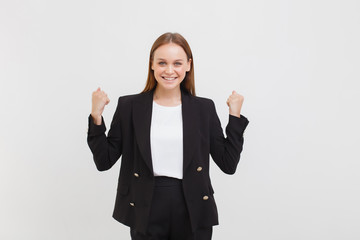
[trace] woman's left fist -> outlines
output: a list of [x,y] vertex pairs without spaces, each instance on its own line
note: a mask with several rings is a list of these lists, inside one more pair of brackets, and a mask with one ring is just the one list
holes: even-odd
[[234,91],[232,91],[232,93],[227,100],[227,102],[226,102],[229,107],[229,111],[230,115],[232,115],[240,118],[240,114],[242,105],[244,100],[244,98],[243,96],[239,94]]

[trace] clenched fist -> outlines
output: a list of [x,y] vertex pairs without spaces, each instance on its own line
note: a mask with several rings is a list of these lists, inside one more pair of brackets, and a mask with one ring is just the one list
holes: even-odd
[[230,115],[237,116],[235,117],[240,117],[241,108],[244,100],[244,98],[243,96],[239,94],[234,91],[232,91],[232,93],[227,100],[227,102],[226,102],[229,107],[229,111]]
[[93,118],[95,124],[100,125],[101,125],[101,117],[104,110],[105,105],[107,105],[110,101],[110,100],[107,95],[104,91],[101,91],[100,86],[97,90],[92,93],[92,109],[91,114]]

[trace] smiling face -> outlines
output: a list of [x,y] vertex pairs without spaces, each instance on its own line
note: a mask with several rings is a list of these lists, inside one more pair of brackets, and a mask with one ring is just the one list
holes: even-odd
[[165,90],[173,90],[180,87],[180,83],[185,79],[186,72],[190,70],[191,63],[191,59],[188,60],[187,56],[185,52],[182,47],[176,44],[172,43],[162,45],[155,50],[151,68],[154,72],[154,75],[157,82],[157,86]]

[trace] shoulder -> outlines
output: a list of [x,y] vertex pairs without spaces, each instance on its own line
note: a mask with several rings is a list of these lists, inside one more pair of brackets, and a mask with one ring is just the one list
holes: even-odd
[[192,96],[193,102],[199,104],[203,106],[210,107],[212,107],[214,104],[213,100],[209,98],[201,96]]
[[136,93],[138,94],[133,94],[123,95],[118,98],[119,101],[126,102],[132,101],[137,98],[138,98],[138,96],[142,93]]
[[213,100],[207,97],[199,96],[191,96],[191,103],[200,114],[201,112],[201,115],[205,115],[212,114],[212,113],[215,109],[215,105]]
[[145,96],[149,94],[148,92],[144,92],[140,93],[137,93],[125,95],[123,95],[118,98],[118,102],[122,104],[128,104],[141,99]]
[[133,102],[138,100],[139,98],[140,100],[142,95],[143,97],[144,93],[135,93],[137,94],[120,95],[122,96],[118,97],[117,105],[116,109],[118,110],[116,111],[120,111],[124,114],[121,115],[125,115],[126,112],[129,112],[130,114],[133,104]]

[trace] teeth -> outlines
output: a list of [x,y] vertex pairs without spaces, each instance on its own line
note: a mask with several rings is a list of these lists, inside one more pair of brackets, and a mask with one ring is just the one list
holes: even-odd
[[165,77],[162,77],[166,80],[175,80],[177,78],[175,77],[169,78]]

